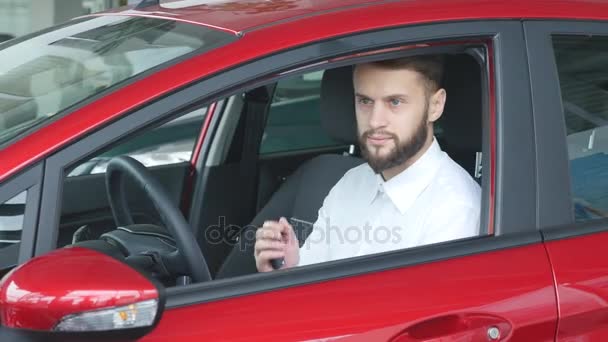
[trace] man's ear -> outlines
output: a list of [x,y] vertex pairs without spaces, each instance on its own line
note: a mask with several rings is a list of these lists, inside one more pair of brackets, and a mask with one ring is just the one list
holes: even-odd
[[447,95],[445,89],[441,88],[430,96],[429,103],[429,109],[428,118],[429,122],[434,122],[440,118],[443,113],[446,101]]

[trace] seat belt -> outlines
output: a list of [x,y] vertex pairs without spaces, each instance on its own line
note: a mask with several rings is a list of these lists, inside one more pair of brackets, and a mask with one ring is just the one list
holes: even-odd
[[256,206],[255,202],[257,198],[257,178],[258,174],[257,165],[260,145],[264,130],[268,109],[270,105],[270,100],[271,87],[263,86],[254,89],[245,93],[245,128],[239,173],[245,184],[243,194],[246,198],[246,203],[253,203],[254,205],[250,206],[250,210],[247,214],[252,217],[255,213]]

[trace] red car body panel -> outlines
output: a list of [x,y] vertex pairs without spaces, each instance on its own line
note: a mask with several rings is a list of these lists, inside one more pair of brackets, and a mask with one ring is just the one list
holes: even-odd
[[[170,9],[171,1],[162,1],[162,6],[152,6],[139,10],[118,9],[111,12],[132,15],[150,15],[209,25],[236,32],[259,30],[264,27],[281,27],[285,24],[295,24],[316,31],[316,25],[301,25],[303,20],[317,20],[327,16],[337,19],[331,25],[337,28],[345,24],[358,27],[366,26],[369,21],[376,19],[392,21],[392,17],[400,18],[400,24],[412,24],[420,22],[473,20],[481,19],[537,18],[592,19],[607,19],[608,3],[600,1],[586,0],[513,0],[509,1],[491,0],[396,0],[373,1],[367,0],[343,0],[337,1],[315,0],[253,0],[237,1],[206,1],[207,4],[195,5],[178,9]],[[388,12],[388,16],[376,17],[378,10]],[[354,15],[358,18],[349,22],[343,18]],[[284,34],[284,38],[294,38]]]
[[[546,243],[515,248],[320,283],[166,310],[158,327],[143,341],[258,340],[304,340],[341,337],[345,341],[372,340],[415,341],[439,338],[443,341],[474,340],[484,337],[489,327],[496,326],[502,331],[501,340],[524,341],[553,341],[557,334],[558,341],[580,338],[604,340],[608,337],[608,328],[602,328],[608,305],[608,273],[605,256],[591,255],[592,251],[604,250],[608,233]],[[608,3],[593,1],[516,1],[452,0],[386,1],[369,4],[364,1],[331,2],[319,0],[299,1],[257,1],[233,2],[175,10],[153,7],[138,11],[131,10],[115,14],[161,17],[215,27],[235,34],[244,31],[244,35],[236,42],[171,66],[90,103],[34,132],[0,151],[0,182],[73,141],[97,129],[156,98],[202,78],[259,57],[312,42],[369,30],[434,22],[491,19],[561,19],[608,20]],[[491,177],[490,223],[494,214],[495,178]],[[195,150],[199,151],[211,119],[209,114]],[[495,151],[495,116],[492,112],[490,125],[492,129],[491,149]],[[63,266],[52,268],[53,272],[70,271]],[[490,94],[494,93],[493,75],[490,75]],[[490,167],[494,170],[495,160],[493,154]]]
[[548,242],[546,246],[555,274],[555,280],[559,304],[560,320],[558,328],[557,341],[571,341],[575,340],[594,341],[608,341],[608,326],[606,322],[608,315],[608,254],[605,249],[608,242],[608,233],[604,232],[591,235]]
[[203,23],[212,27],[216,27],[233,32],[240,32],[255,29],[261,26],[273,25],[283,21],[291,21],[324,12],[334,12],[352,7],[373,5],[370,1],[352,0],[331,1],[317,0],[300,1],[286,0],[277,0],[265,1],[256,0],[252,1],[208,1],[204,4],[172,9],[166,7],[171,6],[171,2],[161,2],[162,6],[151,6],[137,11],[132,7],[128,10],[118,9],[108,12],[112,14],[120,13],[127,15],[150,15],[193,23]]
[[501,340],[522,341],[554,341],[557,313],[551,269],[542,243],[529,246],[425,264],[275,291],[166,310],[157,328],[141,340],[148,342],[173,340],[188,341],[258,341],[299,341],[347,336],[339,341],[387,341],[399,337],[398,341],[425,341],[441,337],[441,341],[478,341],[480,336],[487,339],[487,329],[494,325],[501,329]]
[[[82,312],[128,305],[142,301],[159,298],[158,290],[142,275],[134,271],[127,265],[109,256],[84,248],[71,248],[67,249],[59,249],[43,256],[31,260],[17,268],[5,277],[0,285],[0,298],[5,299],[0,302],[0,319],[2,324],[12,327],[24,327],[37,330],[51,330],[61,318],[77,312]],[[82,265],[95,265],[95,269],[84,272],[73,272],[74,269],[82,269]],[[71,291],[77,283],[82,288],[91,289],[86,291]],[[56,277],[63,279],[61,283],[47,281]],[[62,258],[63,262],[55,263],[56,257]],[[22,272],[14,272],[22,268]],[[38,315],[43,311],[45,315]]]

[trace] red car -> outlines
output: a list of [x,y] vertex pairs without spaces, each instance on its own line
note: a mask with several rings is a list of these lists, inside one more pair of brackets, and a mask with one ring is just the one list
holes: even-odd
[[[231,340],[340,341],[600,341],[608,340],[608,101],[608,3],[590,0],[493,0],[334,1],[300,0],[144,1],[135,7],[87,16],[0,45],[0,267],[4,276],[0,285],[0,341],[60,340],[225,341]],[[313,222],[326,194],[345,171],[363,162],[356,144],[351,69],[357,63],[422,54],[443,54],[446,60],[443,85],[448,95],[446,108],[434,131],[441,147],[482,185],[481,233],[477,237],[260,274],[256,272],[252,251],[255,230],[263,221],[283,216]],[[308,225],[295,228],[305,236]]]

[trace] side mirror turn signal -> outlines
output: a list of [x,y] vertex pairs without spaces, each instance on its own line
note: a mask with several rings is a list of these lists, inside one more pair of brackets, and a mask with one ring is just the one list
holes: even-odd
[[48,254],[32,259],[8,273],[0,282],[0,322],[4,328],[64,335],[75,335],[85,333],[115,332],[129,330],[132,336],[143,336],[156,325],[164,308],[164,298],[162,288],[129,266],[107,255],[87,248],[74,247],[56,250]]

